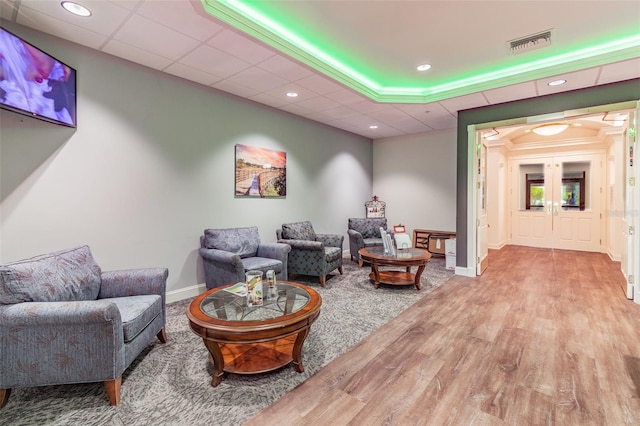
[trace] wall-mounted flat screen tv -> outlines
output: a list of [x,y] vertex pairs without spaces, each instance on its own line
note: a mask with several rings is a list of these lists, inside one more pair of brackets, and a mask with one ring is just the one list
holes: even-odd
[[0,107],[9,110],[61,125],[72,127],[76,127],[76,71],[70,67],[3,28],[0,28]]

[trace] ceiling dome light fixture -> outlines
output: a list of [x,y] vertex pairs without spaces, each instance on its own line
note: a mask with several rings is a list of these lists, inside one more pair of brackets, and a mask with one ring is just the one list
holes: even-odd
[[545,124],[542,124],[535,127],[531,130],[535,133],[542,136],[551,136],[556,135],[562,132],[568,128],[570,124],[564,123],[549,123]]
[[92,14],[90,10],[83,6],[77,3],[69,1],[64,1],[60,3],[62,7],[69,12],[75,15],[83,17],[88,17]]
[[554,80],[549,82],[548,85],[549,86],[556,86],[564,84],[568,81],[564,79],[557,79],[559,80]]
[[427,64],[422,64],[418,66],[417,65],[417,70],[420,71],[425,71],[430,69],[431,67],[431,65]]

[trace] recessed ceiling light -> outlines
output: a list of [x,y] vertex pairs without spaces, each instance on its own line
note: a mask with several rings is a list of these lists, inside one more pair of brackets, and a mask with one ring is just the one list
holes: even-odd
[[556,86],[564,84],[567,82],[565,79],[557,79],[559,80],[555,80],[548,83],[548,86]]
[[418,66],[417,65],[417,70],[420,71],[425,71],[430,69],[431,67],[431,65],[427,64],[422,64]]
[[296,92],[289,92],[285,94],[287,95],[285,96],[290,97],[298,97],[298,93]]
[[91,11],[85,7],[77,3],[69,1],[64,1],[60,3],[62,7],[69,12],[75,15],[83,17],[87,17],[91,16]]
[[379,127],[376,125],[370,125],[369,128],[372,129],[376,129]]

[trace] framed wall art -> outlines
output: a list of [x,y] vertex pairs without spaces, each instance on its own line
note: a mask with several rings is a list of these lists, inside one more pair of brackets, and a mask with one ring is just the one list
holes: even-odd
[[259,147],[237,144],[235,147],[235,198],[242,198],[249,197],[258,198],[282,198],[286,197],[286,152],[273,150]]

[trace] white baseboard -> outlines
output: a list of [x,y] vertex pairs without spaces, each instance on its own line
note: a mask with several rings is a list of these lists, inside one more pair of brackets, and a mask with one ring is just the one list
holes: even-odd
[[475,268],[464,267],[460,267],[456,266],[455,273],[457,275],[459,275],[469,277],[476,277],[476,273]]
[[176,290],[173,290],[166,293],[166,303],[171,303],[190,298],[197,296],[206,290],[206,286],[203,282],[202,284],[198,284],[188,287]]
[[621,262],[622,258],[621,254],[619,253],[613,253],[609,251],[607,251],[607,254],[612,261]]

